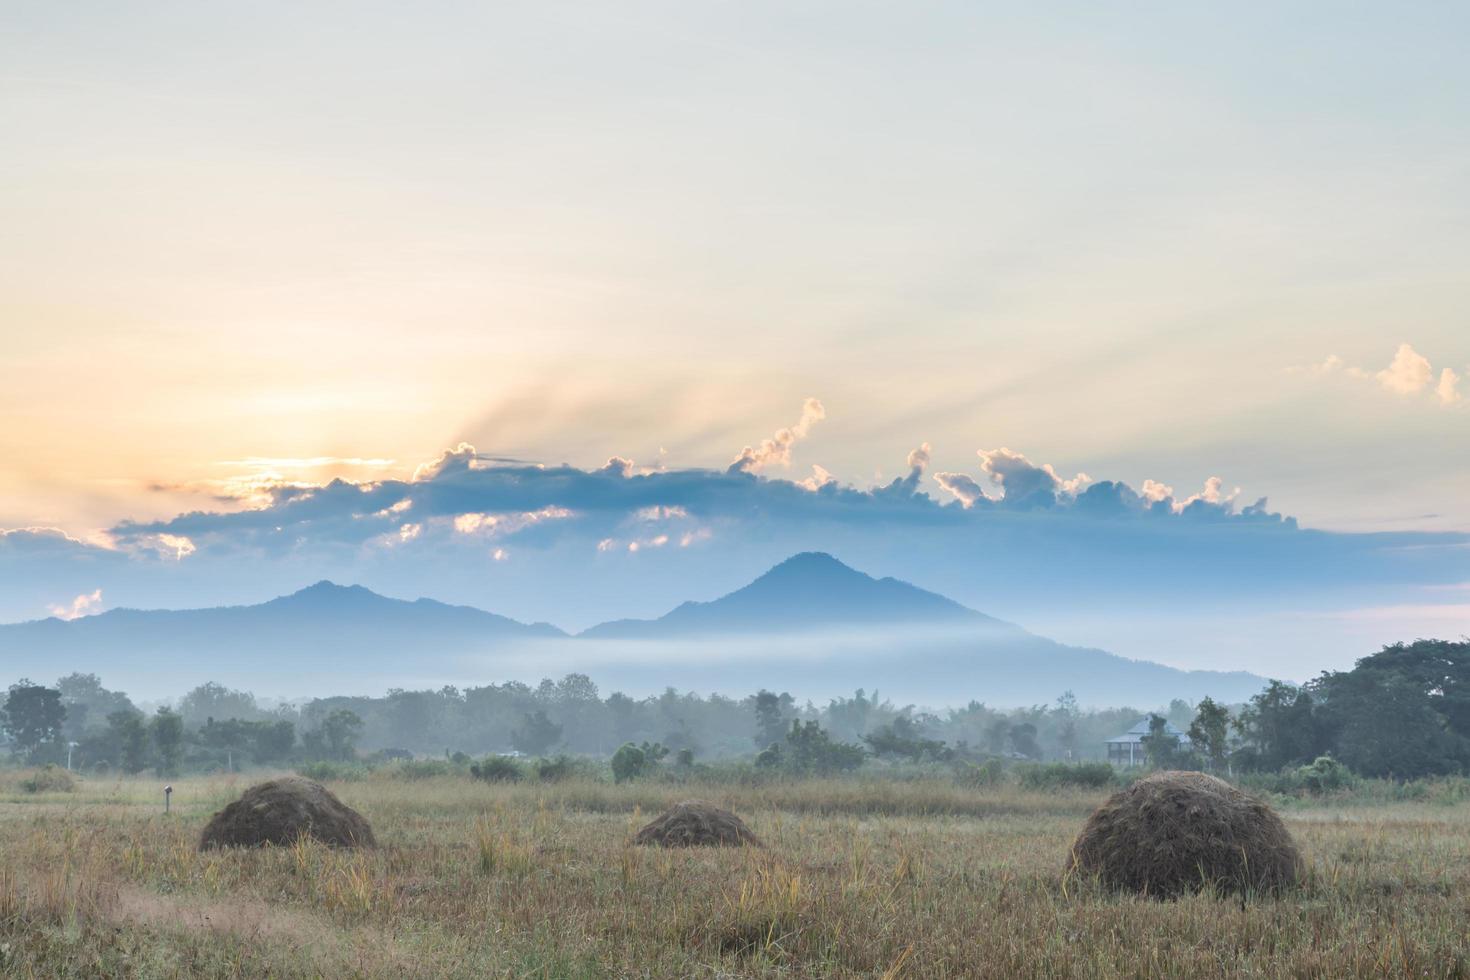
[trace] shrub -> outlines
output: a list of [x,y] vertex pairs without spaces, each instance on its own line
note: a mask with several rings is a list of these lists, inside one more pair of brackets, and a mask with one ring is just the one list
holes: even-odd
[[1032,789],[1049,789],[1067,787],[1102,788],[1113,784],[1115,776],[1112,766],[1102,762],[1095,762],[1075,764],[1057,762],[1048,764],[1029,764],[1018,766],[1016,770],[1020,785]]
[[[610,763],[615,783],[622,783],[644,776],[655,769],[659,761],[668,755],[669,749],[661,744],[644,742],[641,746],[629,742],[620,747],[613,756]],[[681,752],[681,759],[687,751],[690,765],[693,760],[692,751],[686,749]]]
[[1331,792],[1350,787],[1356,782],[1356,778],[1346,765],[1328,755],[1317,757],[1312,763],[1298,768],[1297,774],[1304,788],[1313,793]]
[[436,759],[396,761],[373,772],[375,778],[410,780],[426,779],[456,774],[457,770],[449,761]]
[[73,792],[77,786],[77,780],[71,773],[53,764],[49,764],[37,770],[19,784],[21,789],[29,793],[56,792]]
[[997,785],[1004,777],[1004,766],[999,758],[991,758],[979,764],[962,762],[956,767],[955,780],[962,785],[977,787],[985,787]]
[[347,763],[324,761],[317,761],[296,766],[296,773],[306,778],[318,781],[359,781],[367,776],[368,771],[364,766]]
[[471,764],[470,771],[474,778],[490,782],[518,782],[526,775],[521,765],[512,758],[500,755],[490,755],[480,762]]
[[539,782],[557,782],[565,780],[575,775],[576,769],[574,760],[564,754],[549,758],[536,759],[531,768]]

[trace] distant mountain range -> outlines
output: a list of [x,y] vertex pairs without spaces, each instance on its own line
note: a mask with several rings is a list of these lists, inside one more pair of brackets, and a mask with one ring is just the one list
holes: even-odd
[[118,609],[70,621],[54,619],[0,626],[0,681],[26,676],[47,681],[72,671],[95,672],[110,686],[175,694],[207,679],[268,694],[380,693],[386,687],[464,686],[584,671],[606,689],[648,694],[670,686],[739,696],[763,686],[821,700],[864,686],[899,700],[939,706],[977,700],[996,705],[1044,703],[1071,689],[1083,704],[1153,707],[1176,697],[1241,701],[1264,687],[1265,679],[1243,672],[1186,671],[1095,650],[1065,646],[893,578],[874,579],[825,554],[809,552],[792,557],[735,592],[709,602],[686,602],[658,619],[608,621],[573,637],[546,623],[527,624],[470,607],[384,597],[365,588],[324,582],[258,605],[175,611]]

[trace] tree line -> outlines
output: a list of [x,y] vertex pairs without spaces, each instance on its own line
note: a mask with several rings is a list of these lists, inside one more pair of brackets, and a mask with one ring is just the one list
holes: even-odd
[[[1105,759],[1104,740],[1128,729],[1145,713],[1132,709],[1083,710],[1069,693],[1050,704],[1002,711],[977,701],[940,712],[899,704],[862,689],[819,706],[766,688],[744,698],[667,691],[640,699],[616,691],[604,697],[588,676],[575,673],[534,686],[518,683],[418,691],[392,690],[382,697],[331,697],[267,708],[249,693],[207,683],[148,715],[93,674],[70,674],[51,688],[25,681],[12,685],[0,713],[0,727],[14,756],[32,763],[63,762],[69,749],[79,768],[163,772],[279,765],[310,760],[567,753],[609,759],[621,751],[629,772],[671,753],[680,760],[750,758],[758,764],[798,772],[851,767],[870,757],[916,762],[992,759],[1084,761]],[[1330,755],[1362,775],[1408,778],[1470,771],[1470,642],[1420,641],[1392,646],[1361,660],[1351,671],[1327,672],[1301,687],[1276,680],[1242,706],[1176,701],[1148,715],[1153,725],[1143,744],[1152,765],[1239,771],[1277,771]],[[1165,721],[1190,732],[1188,747],[1167,734]]]

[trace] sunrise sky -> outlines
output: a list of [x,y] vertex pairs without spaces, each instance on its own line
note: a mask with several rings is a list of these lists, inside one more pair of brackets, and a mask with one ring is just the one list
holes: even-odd
[[[1364,644],[1426,622],[1470,632],[1470,277],[1470,12],[1447,5],[1055,5],[783,3],[478,4],[296,3],[144,4],[9,4],[0,44],[0,484],[3,620],[34,618],[101,592],[100,605],[259,600],[320,572],[541,618],[555,612],[545,582],[583,580],[575,555],[639,540],[625,525],[587,527],[573,550],[538,545],[539,587],[494,579],[532,549],[509,532],[448,579],[441,550],[415,561],[310,553],[311,533],[287,557],[220,527],[188,531],[178,514],[260,513],[334,477],[408,488],[417,468],[465,442],[483,467],[496,458],[596,472],[613,455],[633,461],[626,474],[725,471],[747,446],[793,437],[747,474],[865,492],[916,472],[911,490],[969,515],[1006,496],[1004,461],[1022,456],[1063,506],[1091,482],[1122,481],[1146,500],[1225,502],[1234,516],[1258,499],[1358,556],[1340,581],[1303,556],[1280,617],[1351,616],[1338,634]],[[687,532],[712,556],[693,578],[703,596],[803,544],[841,545],[992,612],[1041,615],[1049,604],[1033,590],[988,608],[991,588],[883,522],[826,540],[807,517],[740,533],[740,552],[720,553],[723,512],[701,515],[690,497]],[[1121,632],[1104,614],[1117,599],[1072,585],[1052,634],[1154,655],[1169,648],[1168,623]],[[691,596],[691,565],[641,573],[561,617],[583,625],[640,595],[646,613]],[[1260,579],[1249,554],[1209,567],[1214,545],[1174,542],[1159,574]],[[1099,571],[1134,544],[1047,533],[1049,560]],[[189,587],[127,550],[165,534],[191,542]],[[1392,540],[1394,549],[1436,548],[1432,563],[1387,573],[1363,532],[1426,533]],[[101,553],[40,558],[20,545],[59,532]],[[430,536],[434,526],[395,512],[385,534]],[[553,494],[515,502],[515,515],[578,505]],[[450,534],[456,514],[499,514],[482,501],[436,511]],[[976,564],[1013,561],[976,531]],[[1200,657],[1271,642],[1265,631]],[[1185,602],[1201,622],[1235,611]]]

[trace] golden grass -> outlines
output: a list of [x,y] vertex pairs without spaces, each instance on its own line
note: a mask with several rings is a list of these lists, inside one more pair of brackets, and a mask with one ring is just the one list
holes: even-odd
[[[1202,896],[1164,903],[1106,894],[1087,881],[1063,881],[1058,869],[1083,816],[1107,793],[1026,794],[1011,788],[969,790],[938,783],[817,782],[764,787],[567,784],[498,787],[464,780],[366,781],[331,787],[370,820],[382,846],[373,851],[336,851],[307,842],[290,848],[198,853],[194,846],[204,822],[249,780],[175,780],[174,812],[165,818],[157,782],[87,781],[71,794],[0,794],[0,976],[648,977],[1467,976],[1470,964],[1470,808],[1413,804],[1292,811],[1286,816],[1313,869],[1304,888],[1283,899],[1248,902]],[[694,794],[739,812],[768,848],[651,851],[627,845],[644,815]]]

